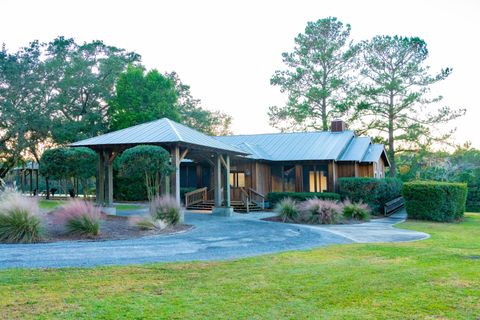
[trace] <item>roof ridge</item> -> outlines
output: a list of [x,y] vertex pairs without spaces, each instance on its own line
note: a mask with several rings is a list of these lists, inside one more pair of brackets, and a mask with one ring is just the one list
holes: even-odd
[[286,132],[281,132],[267,133],[247,134],[236,134],[221,136],[216,136],[214,137],[220,138],[227,137],[225,138],[232,137],[252,136],[273,135],[282,135],[301,134],[310,133],[331,134],[340,134],[344,132],[353,132],[353,130],[346,130],[337,132],[327,131],[306,131]]
[[182,136],[175,127],[172,122],[175,122],[167,118],[162,118],[165,119],[166,119],[167,122],[178,137],[179,141],[184,141],[183,137]]

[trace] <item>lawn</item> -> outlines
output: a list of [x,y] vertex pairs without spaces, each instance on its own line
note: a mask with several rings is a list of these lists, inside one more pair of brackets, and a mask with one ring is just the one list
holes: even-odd
[[425,241],[396,244],[364,244],[340,245],[306,251],[270,255],[224,262],[156,264],[124,267],[105,267],[89,269],[8,270],[0,271],[0,310],[4,319],[93,319],[320,319],[478,319],[480,315],[480,214],[468,214],[463,223],[446,224],[410,221],[399,226],[429,233],[433,236]]
[[[64,200],[45,200],[43,199],[39,201],[39,205],[41,209],[50,210],[52,210],[66,203],[66,201]],[[133,204],[116,204],[115,206],[118,211],[136,210],[139,209],[143,208],[144,206],[137,205]]]

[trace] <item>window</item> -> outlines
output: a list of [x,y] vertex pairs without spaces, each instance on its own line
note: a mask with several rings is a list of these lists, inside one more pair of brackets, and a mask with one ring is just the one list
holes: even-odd
[[230,186],[234,188],[241,188],[245,187],[245,173],[243,172],[231,172],[230,175]]
[[323,192],[327,191],[328,185],[328,171],[327,166],[323,165],[304,165],[303,168],[303,185],[304,191],[313,192]]

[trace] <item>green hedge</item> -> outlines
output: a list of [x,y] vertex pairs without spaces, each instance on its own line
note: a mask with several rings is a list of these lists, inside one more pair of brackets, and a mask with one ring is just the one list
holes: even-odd
[[405,205],[407,212],[409,218],[445,222],[455,221],[463,217],[465,211],[465,207],[467,194],[467,188],[466,184],[460,183],[452,183],[427,181],[406,182],[403,187],[403,196],[405,200]]
[[340,200],[340,195],[336,193],[324,192],[323,193],[317,192],[272,192],[267,194],[267,199],[269,202],[271,207],[275,206],[275,204],[285,198],[290,198],[297,201],[303,201],[307,199],[315,198],[327,200]]
[[468,184],[468,191],[466,205],[466,211],[471,212],[480,212],[480,186],[477,184]]
[[338,191],[343,200],[347,198],[354,202],[362,201],[370,206],[374,213],[383,213],[383,208],[386,202],[399,197],[402,195],[402,181],[394,178],[385,178],[381,179],[377,178],[357,177],[347,177],[338,179]]
[[114,199],[118,201],[142,201],[147,200],[147,194],[145,184],[143,179],[139,178],[127,177],[123,177],[118,175],[114,177],[114,190],[113,188],[114,195]]

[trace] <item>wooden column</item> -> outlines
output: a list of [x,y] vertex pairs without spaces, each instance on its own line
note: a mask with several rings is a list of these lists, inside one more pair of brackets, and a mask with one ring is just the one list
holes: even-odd
[[225,164],[224,183],[224,191],[225,207],[230,207],[231,203],[231,201],[230,196],[231,198],[230,189],[230,159],[229,155],[226,155],[224,159],[225,160]]
[[221,198],[221,165],[222,167],[220,155],[216,155],[214,170],[215,182],[214,181],[215,195],[214,199],[215,205],[215,207],[220,207],[222,203]]
[[174,166],[175,170],[173,174],[171,179],[172,181],[172,194],[175,198],[178,204],[181,204],[180,193],[180,151],[178,146],[176,146],[171,149],[172,165]]
[[97,171],[96,188],[96,200],[97,204],[103,204],[105,199],[105,167],[104,165],[105,161],[104,154],[103,152],[99,152],[99,159]]
[[36,195],[38,196],[40,195],[39,184],[39,165],[38,168],[36,171],[36,178],[35,180],[36,186],[35,190],[36,188]]
[[30,196],[32,196],[33,192],[33,164],[31,163],[32,168],[29,170],[30,180]]
[[113,161],[112,152],[110,151],[104,151],[104,176],[105,174],[104,183],[105,190],[104,193],[104,202],[106,207],[109,207],[113,205],[113,167],[112,163]]

